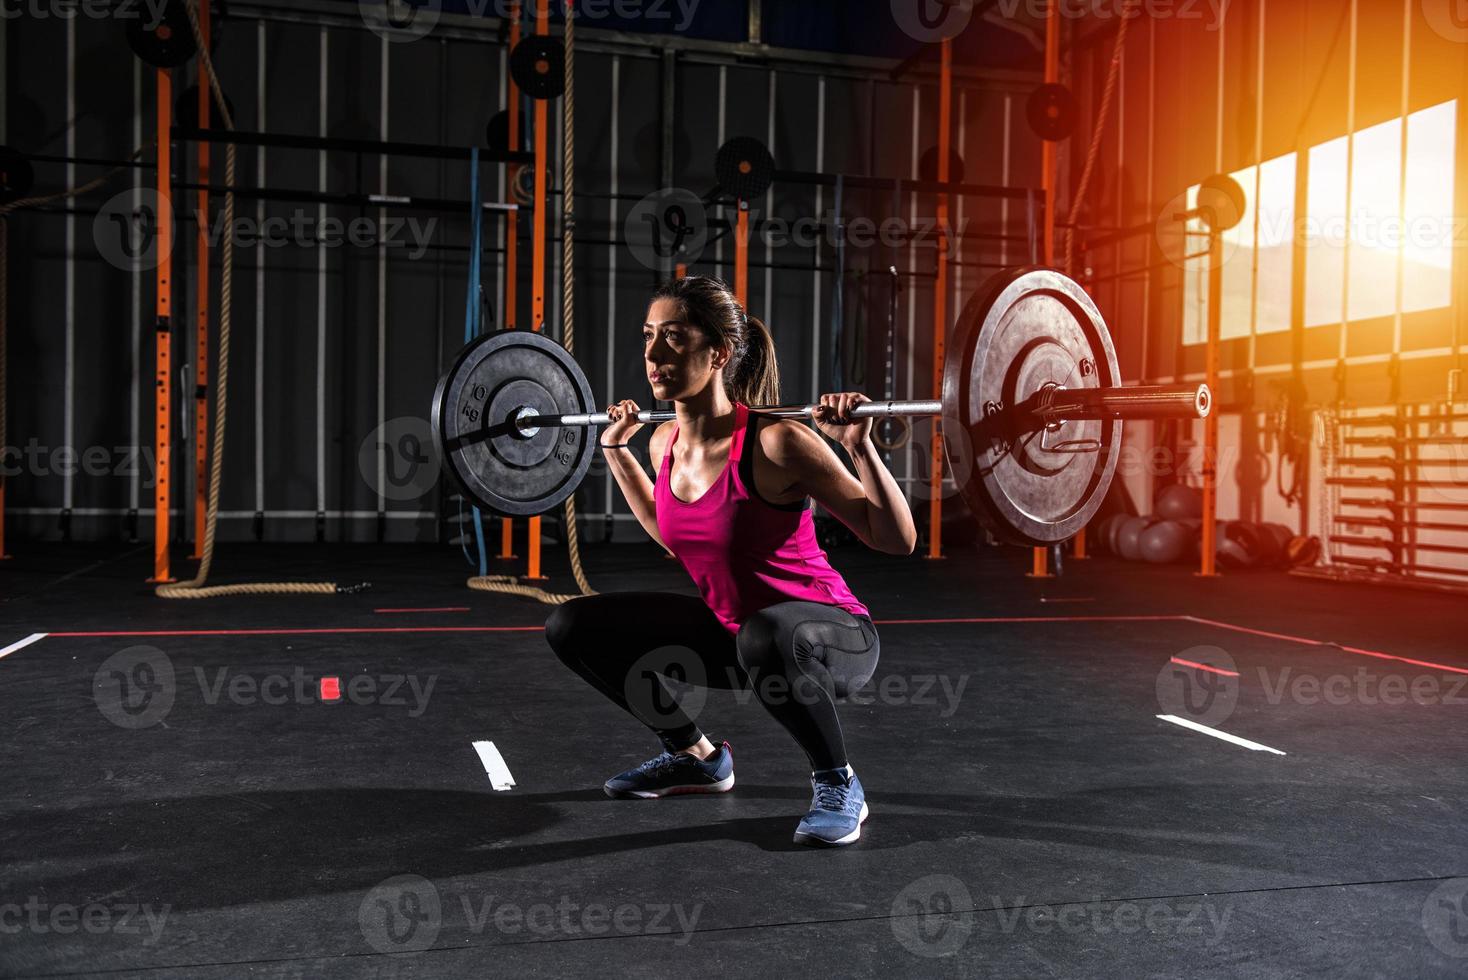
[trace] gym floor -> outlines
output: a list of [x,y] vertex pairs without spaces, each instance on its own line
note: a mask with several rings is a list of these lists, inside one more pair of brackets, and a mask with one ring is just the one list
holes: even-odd
[[[554,660],[541,633],[547,605],[470,591],[440,548],[231,547],[217,577],[371,580],[361,595],[160,601],[146,587],[150,550],[48,545],[5,568],[0,694],[8,736],[0,749],[0,972],[7,976],[135,975],[153,977],[559,976],[619,969],[654,978],[697,974],[881,976],[1462,976],[1468,968],[1467,726],[1468,678],[1460,599],[1248,572],[1204,582],[1182,568],[1071,560],[1061,579],[1027,579],[1020,549],[957,549],[942,563],[838,547],[831,557],[878,621],[883,659],[870,688],[842,708],[849,748],[873,810],[860,843],[834,852],[797,848],[789,838],[811,795],[804,758],[754,700],[712,691],[698,719],[734,749],[738,786],[726,796],[614,802],[601,781],[656,750],[651,738]],[[594,548],[586,571],[599,589],[693,590],[681,568],[647,545]],[[546,549],[553,589],[570,584],[557,549]]]

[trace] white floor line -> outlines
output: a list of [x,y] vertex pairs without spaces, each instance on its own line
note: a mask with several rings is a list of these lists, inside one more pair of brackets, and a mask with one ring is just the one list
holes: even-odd
[[35,633],[0,650],[0,659],[10,654],[47,637],[48,633],[40,632],[42,633]]
[[1198,723],[1190,720],[1171,715],[1156,715],[1159,719],[1238,745],[1251,750],[1268,752],[1280,755],[1287,755],[1283,751],[1224,732]]
[[476,741],[472,743],[479,757],[493,788],[497,791],[509,790],[516,785],[504,759],[492,741]]

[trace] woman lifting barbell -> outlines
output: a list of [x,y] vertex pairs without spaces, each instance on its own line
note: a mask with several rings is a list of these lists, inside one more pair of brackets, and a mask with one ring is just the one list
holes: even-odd
[[819,431],[845,448],[856,470],[855,478],[818,434],[797,421],[763,418],[748,406],[778,403],[778,369],[770,331],[746,311],[721,280],[696,276],[670,281],[654,291],[643,330],[645,363],[654,398],[673,401],[677,417],[654,430],[650,449],[658,467],[655,484],[627,448],[628,439],[641,428],[632,399],[608,406],[612,422],[599,436],[611,471],[642,526],[682,563],[698,587],[700,597],[654,592],[609,593],[574,599],[558,607],[545,624],[547,640],[563,663],[655,732],[665,751],[607,781],[605,791],[615,798],[656,798],[671,794],[726,792],[735,784],[730,746],[710,740],[666,686],[663,675],[704,687],[750,689],[804,750],[812,768],[813,803],[794,834],[796,843],[837,846],[855,841],[868,814],[863,788],[848,760],[835,700],[864,685],[876,670],[880,645],[867,608],[854,596],[817,543],[808,497],[817,500],[874,550],[910,555],[917,536],[909,506],[871,441],[871,418],[849,418],[849,409],[870,399],[853,392],[822,395],[814,420]]

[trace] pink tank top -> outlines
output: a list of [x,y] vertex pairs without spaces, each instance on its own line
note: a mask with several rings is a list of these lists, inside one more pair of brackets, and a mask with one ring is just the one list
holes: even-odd
[[854,615],[869,616],[867,608],[855,597],[818,544],[811,510],[804,502],[786,507],[771,505],[754,495],[747,483],[752,483],[752,457],[740,467],[749,408],[736,402],[733,437],[725,469],[704,494],[692,503],[679,500],[671,490],[672,448],[679,434],[676,424],[655,481],[656,517],[661,538],[689,573],[707,604],[730,633],[737,633],[743,620],[758,610],[785,601],[807,601],[838,606]]

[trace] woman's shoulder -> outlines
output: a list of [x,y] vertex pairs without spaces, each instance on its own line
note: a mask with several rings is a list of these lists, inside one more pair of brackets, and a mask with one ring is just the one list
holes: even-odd
[[660,464],[673,430],[676,425],[675,420],[669,420],[659,424],[654,430],[650,438],[649,449],[654,465]]
[[811,453],[822,438],[803,422],[792,419],[783,419],[764,417],[758,421],[755,429],[762,454],[768,459],[778,464],[787,464],[796,458]]

